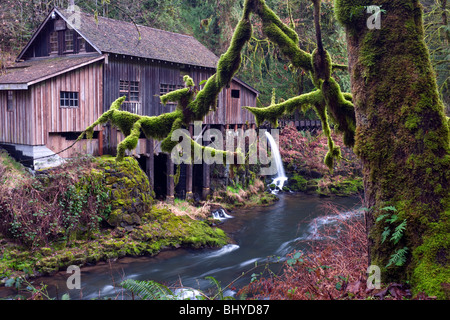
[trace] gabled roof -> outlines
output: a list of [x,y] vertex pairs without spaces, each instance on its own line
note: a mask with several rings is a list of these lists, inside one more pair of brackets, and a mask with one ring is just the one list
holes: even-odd
[[[146,58],[177,63],[210,68],[216,68],[218,57],[192,36],[185,35],[161,30],[145,26],[137,25],[132,23],[98,16],[97,22],[94,15],[81,12],[70,12],[64,9],[54,8],[38,30],[35,35],[39,33],[43,26],[52,16],[55,13],[65,20],[67,24],[77,31],[99,53],[109,53]],[[18,58],[19,60],[23,54],[36,37],[33,37],[28,44],[22,51]]]
[[0,76],[0,90],[23,90],[28,89],[29,86],[47,79],[93,63],[104,59],[104,55],[99,55],[95,53],[94,55],[73,56],[69,56],[46,59],[39,59],[20,62],[6,69],[6,73]]

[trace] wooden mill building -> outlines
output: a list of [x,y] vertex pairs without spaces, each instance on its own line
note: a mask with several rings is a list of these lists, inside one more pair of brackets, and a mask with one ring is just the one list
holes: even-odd
[[[152,28],[84,13],[54,8],[45,19],[16,59],[16,63],[0,74],[0,145],[34,170],[60,163],[61,158],[69,158],[78,153],[87,153],[95,155],[114,154],[117,145],[123,138],[122,134],[109,126],[95,128],[94,140],[83,140],[65,152],[59,153],[73,143],[80,133],[110,107],[111,103],[120,96],[128,96],[122,109],[142,115],[157,115],[175,110],[175,104],[161,105],[159,96],[170,91],[183,87],[182,79],[185,74],[191,76],[197,84],[211,76],[215,71],[219,58],[193,37]],[[241,106],[255,106],[258,91],[235,77],[229,88],[224,89],[219,96],[217,110],[206,117],[203,126],[224,129],[226,125],[235,128],[254,123],[254,117]],[[173,180],[174,166],[169,156],[160,151],[159,142],[141,138],[135,155],[148,175],[156,193],[162,196],[173,197],[175,190]],[[183,166],[183,193],[198,192],[204,196],[208,193],[210,177],[209,165]]]

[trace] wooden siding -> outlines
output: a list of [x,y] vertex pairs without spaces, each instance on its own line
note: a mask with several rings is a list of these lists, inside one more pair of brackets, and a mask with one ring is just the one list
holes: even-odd
[[[32,86],[31,91],[31,100],[34,107],[34,116],[36,127],[36,135],[34,141],[35,145],[47,144],[48,133],[69,132],[82,132],[91,124],[98,119],[102,112],[102,63],[95,63]],[[60,91],[69,91],[78,92],[79,104],[78,108],[66,108],[60,106]]]
[[[15,91],[14,107],[12,111],[7,111],[7,91],[0,91],[0,142],[16,144],[37,145],[47,145],[49,133],[82,132],[97,119],[102,113],[103,97],[102,93],[103,79],[102,63],[94,63],[89,65],[31,86],[29,90]],[[78,108],[60,108],[60,91],[69,91],[78,92],[79,104]]]
[[0,143],[21,144],[31,145],[33,143],[34,133],[34,123],[32,117],[32,110],[30,102],[30,91],[18,90],[14,92],[13,108],[12,111],[7,111],[7,103],[8,91],[0,91]]
[[[119,81],[122,80],[139,82],[140,105],[139,114],[152,116],[173,111],[175,108],[175,104],[168,104],[164,107],[160,102],[160,84],[183,85],[182,78],[182,74],[188,73],[197,85],[203,80],[207,79],[215,72],[212,69],[188,66],[167,62],[141,58],[123,56],[119,55],[110,55],[104,69],[104,85],[103,89],[104,101],[103,111],[108,110],[112,102],[120,96],[119,89]],[[246,110],[242,109],[242,106],[256,106],[256,94],[244,86],[234,80],[229,88],[224,90],[219,95],[217,111],[209,113],[205,118],[204,124],[242,124],[246,122],[255,123],[254,117]],[[231,90],[235,89],[240,90],[240,99],[231,98]],[[127,110],[126,105],[123,109]]]
[[[74,146],[63,152],[58,154],[61,158],[69,158],[77,156],[79,154],[88,154],[96,156],[100,155],[99,150],[99,146],[98,139],[83,139],[76,143]],[[74,141],[73,140],[69,140],[57,133],[49,133],[48,138],[46,146],[55,153],[65,149],[72,145]]]
[[51,54],[49,51],[50,43],[50,33],[54,31],[54,24],[56,20],[49,20],[42,28],[40,33],[36,35],[36,37],[33,42],[29,44],[29,47],[25,51],[20,58],[25,59],[29,59],[38,57],[57,56],[89,53],[96,52],[96,51],[86,40],[85,45],[85,51],[80,52],[79,47],[79,33],[74,29],[73,36],[73,42],[74,50],[69,52],[64,52],[64,33],[66,29],[58,31],[58,52],[56,55],[55,53]]

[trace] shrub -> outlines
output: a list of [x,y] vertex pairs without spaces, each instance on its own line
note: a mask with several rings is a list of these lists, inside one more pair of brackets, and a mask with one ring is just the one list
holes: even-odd
[[48,171],[35,177],[30,176],[22,180],[21,184],[11,187],[0,186],[0,231],[3,235],[29,247],[35,247],[47,244],[55,240],[69,240],[75,238],[79,235],[97,231],[101,221],[107,216],[109,208],[107,203],[108,191],[104,185],[101,175],[91,173],[92,161],[90,157],[79,157],[59,167]]

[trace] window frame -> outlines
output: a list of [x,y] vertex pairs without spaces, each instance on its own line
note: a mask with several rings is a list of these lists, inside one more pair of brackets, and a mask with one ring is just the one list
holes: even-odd
[[[68,29],[64,30],[64,52],[66,53],[70,53],[74,52],[75,45],[74,36],[74,30],[72,29],[66,28]],[[68,42],[71,43],[71,49],[67,49],[68,45]],[[67,35],[70,33],[70,36]]]
[[8,90],[7,93],[7,112],[13,112],[15,108],[15,92],[12,90]]
[[[182,89],[186,86],[179,84],[174,84],[160,83],[160,96],[172,92],[176,90]],[[169,101],[168,100],[167,104],[175,104],[175,102]]]
[[238,89],[231,89],[231,94],[230,92],[231,98],[237,99],[240,99],[240,90]]
[[79,108],[79,92],[77,91],[60,91],[60,108],[75,109]]
[[78,52],[86,52],[86,41],[81,35],[77,35]]
[[[58,31],[51,31],[49,35],[49,55],[58,54],[59,50],[59,36]],[[53,47],[56,46],[56,48]],[[54,49],[56,50],[53,50]]]
[[125,102],[136,103],[140,103],[140,82],[135,80],[124,80],[120,79],[119,82],[119,96],[121,96],[125,95],[126,97]]

